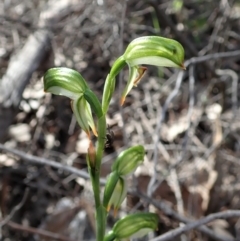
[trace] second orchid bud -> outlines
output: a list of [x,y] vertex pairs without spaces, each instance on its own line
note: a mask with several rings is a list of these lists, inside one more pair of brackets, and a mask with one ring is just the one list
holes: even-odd
[[132,174],[136,169],[139,166],[143,163],[145,152],[144,148],[142,145],[138,145],[133,147],[132,147],[120,153],[120,154],[112,166],[112,171],[116,171],[117,172],[119,176],[124,176]]
[[103,114],[101,105],[98,99],[94,93],[90,90],[87,84],[81,74],[76,71],[75,70],[63,67],[59,67],[57,68],[53,68],[48,70],[44,76],[44,90],[53,94],[58,95],[62,95],[68,97],[72,100],[72,108],[75,116],[80,126],[87,134],[90,140],[90,127],[96,137],[97,135],[97,131],[94,122],[93,118],[92,111],[96,114],[98,118],[101,118]]

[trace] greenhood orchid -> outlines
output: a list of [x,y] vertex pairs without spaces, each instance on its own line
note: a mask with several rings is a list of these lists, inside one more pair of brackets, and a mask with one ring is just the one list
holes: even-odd
[[175,67],[185,69],[183,62],[184,62],[184,50],[181,44],[174,40],[166,38],[155,36],[146,36],[144,37],[140,37],[132,41],[128,46],[124,54],[117,59],[113,65],[110,73],[107,79],[109,88],[104,89],[103,107],[103,111],[106,112],[112,95],[112,90],[115,85],[115,78],[123,68],[127,65],[129,66],[129,76],[127,84],[123,92],[120,100],[120,104],[123,104],[128,93],[129,93],[133,86],[136,86],[142,77],[146,69],[140,65],[150,65],[168,67]]
[[[44,88],[45,92],[49,92],[58,95],[62,95],[68,97],[72,100],[71,105],[72,103],[72,109],[80,127],[86,132],[90,139],[90,127],[96,137],[97,135],[97,131],[94,122],[90,105],[87,101],[85,97],[85,92],[89,93],[88,92],[89,88],[83,77],[76,71],[71,69],[65,68],[53,68],[48,70],[44,76]],[[92,99],[96,100],[96,98],[92,92],[91,92]]]
[[97,132],[93,118],[91,110],[89,103],[85,100],[84,96],[80,96],[78,99],[74,100],[72,100],[72,107],[73,113],[74,113],[77,120],[77,121],[82,129],[86,132],[89,138],[90,138],[90,132],[89,128],[90,126],[95,136],[97,136]]
[[[158,223],[158,215],[153,213],[141,213],[131,214],[117,221],[110,232],[105,235],[107,217],[109,210],[113,207],[115,216],[127,194],[127,177],[131,174],[143,163],[144,159],[145,151],[143,146],[139,145],[131,147],[121,152],[113,163],[105,185],[103,197],[101,194],[100,179],[102,160],[106,138],[106,133],[107,127],[106,116],[115,87],[116,77],[125,66],[129,66],[129,75],[127,83],[121,95],[120,104],[123,105],[127,95],[133,87],[137,85],[143,76],[147,68],[141,65],[149,65],[170,67],[185,68],[183,64],[184,60],[184,50],[181,44],[174,40],[155,36],[148,36],[135,39],[128,45],[124,54],[115,61],[106,79],[102,97],[102,103],[89,87],[81,74],[74,70],[62,67],[49,69],[44,76],[44,90],[53,94],[66,96],[71,99],[71,107],[78,123],[83,130],[87,133],[89,140],[89,145],[86,157],[88,169],[94,195],[96,220],[96,241],[114,241],[126,240],[136,237],[141,237],[149,232],[157,229]],[[97,141],[91,139],[91,130],[97,138]],[[97,125],[96,129],[93,117],[93,112]]]
[[142,145],[138,145],[128,148],[127,150],[123,151],[119,154],[117,159],[114,162],[111,169],[112,169],[112,172],[116,171],[117,172],[119,176],[123,176],[127,177],[128,175],[133,174],[136,169],[143,163],[145,152],[144,148]]
[[126,180],[127,176],[133,173],[139,165],[140,166],[143,162],[145,153],[144,146],[139,145],[128,148],[127,150],[121,152],[118,157],[114,162],[111,169],[112,171],[108,177],[104,192],[103,199],[103,204],[105,208],[109,211],[112,205],[114,208],[114,213],[115,215],[121,204],[124,200],[126,196],[127,186]]
[[88,87],[88,86],[83,77],[77,71],[67,68],[62,67],[60,68],[52,68],[47,71],[44,76],[44,88],[45,92],[49,92],[56,95],[62,95],[68,97],[73,100],[78,99],[84,92]]
[[104,241],[119,240],[129,240],[133,238],[140,238],[142,237],[151,231],[153,231],[157,229],[158,225],[158,215],[153,213],[134,213],[136,214],[131,214],[127,216],[116,222],[114,226],[110,232],[105,236]]
[[107,207],[107,211],[109,211],[113,205],[114,213],[115,218],[120,207],[122,203],[126,197],[127,193],[127,182],[125,177],[119,177],[116,185],[113,191]]

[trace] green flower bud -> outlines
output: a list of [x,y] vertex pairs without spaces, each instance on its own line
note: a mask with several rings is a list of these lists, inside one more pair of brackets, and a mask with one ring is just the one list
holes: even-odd
[[141,165],[144,159],[145,151],[143,146],[139,145],[130,148],[120,153],[118,157],[112,166],[112,170],[114,173],[114,171],[118,173],[119,176],[125,176],[133,173],[139,165]]
[[131,214],[121,219],[117,222],[115,224],[112,230],[105,236],[104,241],[109,241],[114,239],[119,240],[134,238],[138,238],[142,237],[152,230],[156,230],[158,226],[158,215],[153,213],[134,213],[136,214]]
[[54,68],[50,69],[45,73],[44,78],[44,90],[53,94],[59,95],[63,95],[70,98],[71,99],[76,99],[80,97],[88,87],[83,77],[76,71],[68,68],[64,68],[63,67],[59,68]]
[[104,192],[103,202],[103,206],[109,211],[113,205],[114,211],[114,216],[116,216],[118,210],[125,198],[127,193],[127,183],[124,177],[120,177],[116,172],[112,172],[108,177]]
[[111,173],[110,173],[107,179],[104,191],[103,200],[103,206],[107,209],[109,209],[109,201],[112,195],[116,185],[119,179],[119,174],[118,176],[117,172],[113,172]]
[[108,210],[108,212],[113,205],[114,213],[114,217],[116,217],[118,210],[120,207],[122,203],[126,197],[127,193],[127,182],[124,177],[119,177],[119,179],[112,194],[111,198],[109,202],[107,210]]
[[81,96],[81,97],[77,99],[72,101],[72,109],[74,114],[76,118],[78,123],[82,129],[86,132],[90,140],[90,132],[89,128],[90,126],[95,136],[97,136],[97,131],[94,122],[90,106],[83,96]]

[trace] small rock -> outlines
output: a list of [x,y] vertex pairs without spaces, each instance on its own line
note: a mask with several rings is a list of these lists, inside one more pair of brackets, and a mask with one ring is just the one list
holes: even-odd
[[30,140],[31,138],[30,132],[30,128],[28,124],[26,124],[20,123],[22,124],[18,124],[10,126],[9,131],[9,135],[14,139],[19,142],[26,142]]

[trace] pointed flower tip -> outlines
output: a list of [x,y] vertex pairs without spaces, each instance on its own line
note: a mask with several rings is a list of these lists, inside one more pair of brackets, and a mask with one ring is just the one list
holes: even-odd
[[114,213],[113,214],[114,218],[116,218],[118,213],[118,208],[114,208]]
[[98,134],[96,129],[95,126],[92,128],[93,133],[97,138],[98,136]]
[[105,186],[103,202],[106,209],[108,212],[112,206],[115,214],[117,211],[126,197],[127,193],[127,182],[125,178],[119,176],[117,172],[112,172],[109,176],[107,180],[106,186]]
[[186,70],[186,66],[185,68],[184,63],[180,64],[180,67],[184,70]]
[[120,102],[120,104],[122,107],[125,101],[125,97],[123,97],[125,96],[121,97]]

